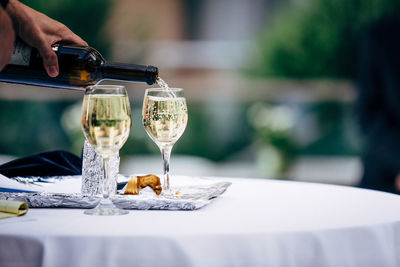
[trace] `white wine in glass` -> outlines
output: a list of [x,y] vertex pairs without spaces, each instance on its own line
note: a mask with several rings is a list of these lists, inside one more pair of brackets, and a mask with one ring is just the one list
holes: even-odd
[[110,159],[123,145],[126,141],[129,135],[131,124],[131,110],[127,93],[125,87],[112,85],[98,85],[89,87],[85,92],[82,110],[82,128],[87,141],[94,147],[96,151],[101,157],[103,161],[104,174],[103,197],[99,204],[93,209],[85,211],[85,214],[94,215],[118,215],[127,214],[128,211],[117,208],[110,199],[111,192],[111,188],[115,188],[115,177],[110,177]]
[[186,101],[183,95],[183,89],[177,88],[171,88],[167,90],[160,88],[146,89],[143,105],[143,124],[146,131],[150,137],[159,147],[162,155],[163,161],[164,178],[163,181],[163,191],[165,195],[173,195],[171,191],[169,180],[169,166],[170,154],[173,146],[183,133],[186,127],[188,119],[188,115]]

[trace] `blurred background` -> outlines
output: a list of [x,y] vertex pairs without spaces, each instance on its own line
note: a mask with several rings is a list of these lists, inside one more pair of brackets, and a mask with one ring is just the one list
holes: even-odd
[[[287,179],[350,185],[357,185],[362,171],[360,160],[361,142],[358,123],[354,115],[354,103],[357,97],[357,82],[359,47],[365,28],[377,20],[394,15],[400,8],[399,0],[146,0],[84,0],[25,0],[26,4],[65,24],[103,54],[108,61],[153,65],[159,68],[161,77],[171,86],[184,88],[188,103],[189,121],[185,132],[172,151],[171,172],[178,174]],[[44,151],[63,149],[80,155],[84,139],[80,126],[82,92],[5,84],[0,85],[0,162]],[[147,84],[126,84],[131,99],[134,122],[129,139],[121,151],[121,172],[126,173],[161,173],[161,158],[158,149],[145,132],[141,123],[142,100]]]

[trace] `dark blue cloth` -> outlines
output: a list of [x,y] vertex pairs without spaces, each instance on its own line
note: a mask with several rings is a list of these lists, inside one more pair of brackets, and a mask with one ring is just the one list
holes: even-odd
[[82,162],[81,158],[69,152],[65,151],[50,151],[29,156],[17,159],[4,164],[0,166],[0,173],[7,177],[14,177],[18,176],[22,177],[39,176],[53,176],[76,175],[81,175],[82,166]]
[[16,193],[35,193],[36,191],[23,190],[15,189],[0,187],[0,192]]

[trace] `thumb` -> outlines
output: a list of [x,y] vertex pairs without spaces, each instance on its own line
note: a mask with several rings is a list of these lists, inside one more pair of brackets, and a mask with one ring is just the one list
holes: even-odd
[[55,77],[59,75],[58,59],[56,54],[52,49],[50,45],[47,44],[40,47],[39,52],[43,60],[43,64],[45,69],[46,69],[47,74],[51,77]]

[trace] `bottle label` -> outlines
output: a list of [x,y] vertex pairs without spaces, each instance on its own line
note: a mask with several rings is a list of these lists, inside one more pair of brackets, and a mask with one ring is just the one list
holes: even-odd
[[31,53],[31,49],[33,49],[24,43],[19,41],[18,40],[15,44],[13,52],[9,64],[25,66],[28,66],[30,62]]

